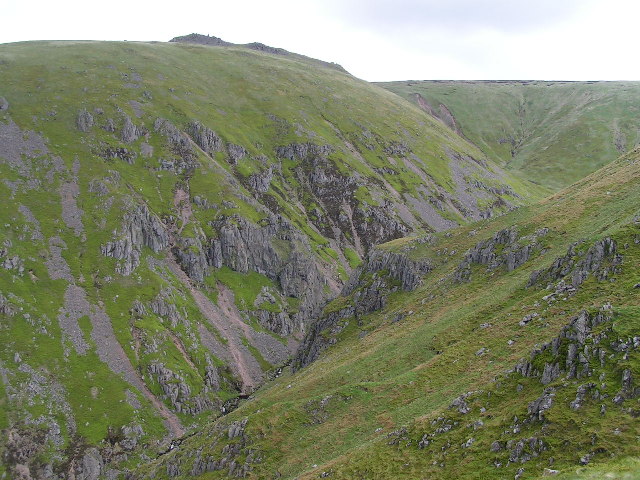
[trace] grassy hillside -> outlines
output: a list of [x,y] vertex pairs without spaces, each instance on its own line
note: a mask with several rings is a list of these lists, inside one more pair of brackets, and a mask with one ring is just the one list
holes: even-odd
[[540,184],[557,189],[569,185],[637,146],[639,142],[640,83],[636,82],[607,82],[475,81],[410,81],[378,84],[420,106],[460,132],[483,151],[488,157],[502,164],[506,168]]
[[170,44],[91,42],[33,42],[0,46],[0,259],[0,427],[3,431],[0,474],[93,478],[95,471],[125,470],[167,448],[170,441],[229,411],[287,362],[324,303],[336,295],[352,271],[375,244],[416,232],[431,232],[498,214],[540,197],[546,190],[511,176],[455,134],[398,96],[319,63],[239,48]]
[[[636,150],[548,199],[495,219],[482,221],[444,233],[399,239],[380,246],[365,264],[354,287],[326,307],[316,341],[325,346],[319,360],[293,374],[288,372],[271,382],[230,415],[184,441],[181,445],[138,472],[140,478],[203,476],[210,479],[245,475],[249,478],[478,478],[536,478],[559,472],[566,478],[637,478],[638,399],[640,308],[638,293],[640,250],[640,152]],[[366,314],[371,291],[387,299],[381,310]],[[411,275],[421,270],[422,281],[412,290]],[[379,258],[390,259],[383,269]]]

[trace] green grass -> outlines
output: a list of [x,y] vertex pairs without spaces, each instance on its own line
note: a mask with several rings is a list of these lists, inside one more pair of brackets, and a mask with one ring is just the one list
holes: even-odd
[[[78,324],[91,348],[80,356],[63,336],[58,321],[69,281],[50,279],[46,263],[52,256],[49,239],[59,236],[67,246],[61,252],[75,284],[85,289],[90,308],[104,310],[132,368],[168,408],[175,408],[149,373],[149,365],[161,362],[185,383],[192,396],[181,400],[188,406],[200,395],[213,406],[199,415],[178,414],[185,427],[196,429],[218,417],[221,403],[239,395],[227,360],[204,343],[208,331],[222,346],[226,342],[195,306],[189,289],[162,263],[168,252],[140,251],[140,263],[129,277],[115,272],[120,261],[101,255],[103,245],[125,237],[124,217],[143,203],[172,230],[208,249],[223,227],[242,225],[264,226],[269,216],[281,214],[298,231],[279,233],[271,244],[285,262],[298,250],[307,251],[327,276],[326,294],[337,290],[362,260],[350,224],[341,215],[361,210],[363,221],[375,231],[375,212],[406,218],[412,233],[432,230],[413,207],[401,208],[409,195],[419,199],[424,189],[455,200],[458,188],[449,152],[459,152],[464,175],[492,187],[507,186],[520,196],[503,193],[484,197],[472,186],[479,208],[501,199],[518,206],[540,198],[547,190],[509,174],[491,175],[500,169],[482,152],[397,95],[336,70],[297,57],[283,58],[244,49],[132,42],[37,42],[0,45],[0,83],[11,108],[0,113],[2,126],[14,121],[21,129],[41,135],[50,153],[21,156],[30,169],[26,174],[0,159],[0,226],[0,247],[24,261],[24,273],[0,268],[0,289],[19,313],[0,318],[0,361],[14,392],[33,381],[26,365],[45,379],[41,393],[11,402],[6,385],[0,393],[0,427],[9,428],[27,420],[61,425],[62,445],[46,444],[33,462],[65,462],[65,452],[82,445],[99,445],[110,429],[139,423],[144,428],[143,449],[130,457],[128,465],[137,465],[140,453],[155,458],[166,432],[160,414],[140,392],[134,392],[141,408],[130,406],[124,392],[135,389],[98,357],[91,341],[92,325],[83,317]],[[487,373],[468,363],[459,379],[444,378],[435,352],[455,344],[463,345],[461,355],[477,350],[470,328],[492,312],[507,312],[520,306],[507,287],[497,288],[495,298],[481,297],[484,277],[475,274],[471,284],[445,293],[434,283],[413,294],[392,293],[385,311],[349,320],[325,358],[296,377],[286,373],[238,410],[235,418],[251,409],[251,434],[264,434],[256,447],[267,456],[257,475],[278,468],[289,478],[374,440],[376,428],[388,429],[440,408],[459,390],[486,381]],[[473,228],[486,235],[509,222],[555,225],[558,232],[548,256],[563,250],[570,238],[591,238],[617,232],[618,219],[635,214],[637,202],[628,173],[618,173],[617,182],[599,184],[593,177],[582,184],[590,194],[562,193],[543,204],[461,230],[460,237],[437,235],[434,246],[402,240],[384,248],[413,247],[408,255],[450,260],[438,266],[443,274],[476,239],[464,236]],[[202,290],[215,300],[219,283],[232,290],[238,309],[299,312],[302,299],[285,296],[276,280],[282,272],[240,274],[227,268],[209,270]],[[177,173],[159,168],[162,161],[178,159],[165,138],[153,130],[156,118],[166,118],[182,131],[190,121],[200,121],[228,143],[244,146],[249,155],[233,165],[224,151],[210,156],[194,147],[196,168]],[[77,182],[80,192],[75,201],[82,214],[84,232],[76,236],[63,220],[59,189],[65,182]],[[276,147],[306,142],[332,147],[326,161],[276,158]],[[309,185],[309,176],[319,168],[349,185],[343,198],[335,185],[324,197]],[[104,128],[109,117],[120,129],[125,112],[142,131],[141,137],[129,145]],[[178,187],[206,201],[199,206],[193,202],[190,220],[184,225],[173,201]],[[252,192],[247,176],[270,167],[276,172],[267,194]],[[89,132],[78,132],[75,121],[81,108],[93,113],[95,124]],[[133,164],[101,156],[106,148],[125,148],[135,156]],[[207,366],[218,368],[221,389],[212,392],[204,384]],[[19,211],[20,204],[31,208],[43,237],[31,239],[35,229]],[[175,310],[175,318],[153,314],[152,303],[161,301]],[[442,217],[465,223],[452,202],[446,202]],[[272,292],[277,302],[253,305],[263,287]],[[265,371],[272,368],[250,343],[246,345]],[[542,331],[523,342],[522,351],[546,336]],[[406,159],[389,149],[401,145],[411,150]],[[74,417],[79,437],[70,435],[68,416]],[[442,256],[435,250],[445,245],[458,256]],[[142,156],[143,142],[154,148],[150,158]],[[312,413],[328,394],[325,413]],[[465,293],[471,295],[457,310],[451,307]],[[422,306],[428,291],[442,296]],[[299,342],[302,329],[282,342]],[[18,352],[26,366],[19,370],[14,354]],[[400,323],[390,322],[400,312],[408,313]],[[326,311],[350,301],[338,298]],[[522,283],[526,275],[520,272],[510,277]],[[346,231],[335,234],[332,226],[339,223]],[[563,210],[563,202],[573,205],[569,215]],[[77,158],[81,169],[72,172]],[[579,220],[590,214],[590,224]],[[194,245],[189,253],[202,254]]]
[[488,82],[404,81],[378,84],[414,103],[418,94],[438,113],[442,103],[450,111],[463,135],[477,146],[489,157],[519,175],[542,185],[558,189],[578,180],[618,157],[622,152],[632,150],[638,143],[638,128],[637,113],[640,109],[640,84],[636,82]]
[[[579,457],[600,446],[619,459],[640,454],[634,434],[638,419],[610,403],[624,368],[640,371],[636,351],[625,362],[619,353],[603,368],[594,362],[594,378],[605,372],[608,400],[588,402],[580,411],[569,410],[578,385],[592,380],[567,381],[562,377],[554,383],[558,395],[547,426],[522,424],[521,432],[504,439],[542,437],[548,450],[529,462],[496,469],[493,458],[507,459],[509,453],[492,454],[490,444],[508,430],[514,416],[525,419],[529,402],[540,396],[543,388],[538,379],[527,379],[505,374],[523,357],[558,334],[561,328],[583,309],[593,310],[610,301],[615,311],[613,338],[637,335],[639,305],[635,289],[640,248],[634,241],[640,233],[633,219],[638,213],[640,171],[636,154],[611,165],[545,201],[498,218],[466,226],[449,233],[434,235],[431,241],[399,240],[383,247],[418,258],[431,258],[435,268],[416,291],[390,294],[384,310],[344,322],[345,328],[338,334],[324,333],[338,340],[316,362],[293,375],[289,373],[268,384],[223,422],[249,417],[247,432],[251,448],[261,452],[262,462],[251,467],[255,478],[269,477],[277,471],[285,478],[316,478],[323,472],[331,472],[331,478],[511,478],[521,466],[526,468],[524,478],[537,478],[546,466],[566,471],[575,470]],[[532,271],[548,266],[576,240],[584,240],[586,245],[611,234],[622,248],[624,261],[614,281],[587,280],[576,295],[548,306],[540,299],[549,292],[541,288],[525,288]],[[491,272],[482,266],[474,266],[470,283],[455,284],[449,279],[469,247],[514,224],[522,237],[544,226],[550,229],[543,241],[548,251],[533,256],[525,265],[509,273],[502,269]],[[460,422],[429,449],[417,449],[417,442],[439,416]],[[465,417],[447,407],[456,396],[469,391],[478,391],[471,401],[474,410]],[[608,469],[609,456],[600,454],[592,458],[598,472],[631,470],[626,459]],[[219,459],[225,442],[210,445],[195,437],[183,450],[201,449]],[[387,435],[406,426],[407,438],[392,446]],[[342,297],[325,308],[325,315],[342,309],[351,299]],[[519,320],[535,311],[544,318],[521,328]],[[144,475],[162,474],[164,466],[156,464],[145,468]],[[177,453],[166,460],[189,462],[186,456]],[[475,431],[470,425],[480,418],[485,425]],[[601,416],[598,408],[606,401],[608,415]],[[476,440],[468,450],[460,446],[472,437]],[[591,446],[591,432],[599,433],[595,446]],[[323,411],[318,405],[329,396]],[[402,320],[394,321],[397,313],[404,313]],[[223,478],[223,474],[211,474],[210,478]],[[487,349],[484,355],[476,354],[482,347]],[[621,436],[611,433],[621,428]],[[517,393],[518,382],[524,387]]]

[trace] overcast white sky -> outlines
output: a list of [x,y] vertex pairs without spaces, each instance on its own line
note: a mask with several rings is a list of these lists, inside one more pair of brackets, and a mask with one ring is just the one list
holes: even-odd
[[100,2],[80,0],[2,0],[0,11],[0,43],[41,39],[148,40],[166,41],[175,36],[194,32],[213,35],[235,43],[259,42],[340,64],[357,77],[372,81],[419,79],[530,79],[561,80],[640,80],[639,42],[640,2],[632,0],[227,0],[111,0]]

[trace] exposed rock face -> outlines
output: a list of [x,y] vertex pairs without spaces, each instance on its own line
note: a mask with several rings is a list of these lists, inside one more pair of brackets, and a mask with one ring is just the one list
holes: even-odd
[[276,156],[279,158],[285,158],[285,159],[302,161],[310,157],[314,158],[317,157],[325,157],[331,153],[334,149],[329,145],[318,145],[311,143],[293,143],[286,146],[281,146],[276,148]]
[[120,134],[121,140],[125,143],[131,143],[137,140],[141,136],[142,132],[138,127],[134,124],[129,116],[125,115],[124,118],[124,124]]
[[125,215],[120,233],[117,240],[109,242],[101,247],[101,254],[121,261],[116,267],[117,271],[123,275],[130,275],[140,262],[140,254],[143,246],[147,246],[157,253],[169,246],[169,237],[164,225],[158,217],[151,213],[146,205],[139,205]]
[[238,161],[246,157],[248,153],[243,146],[230,143],[227,147],[229,159],[229,163],[233,165],[237,164]]
[[377,249],[373,249],[357,273],[353,275],[350,281],[345,287],[343,294],[348,295],[356,289],[359,281],[358,278],[364,273],[376,273],[382,271],[386,271],[390,277],[399,282],[402,289],[406,291],[414,290],[420,283],[422,277],[431,271],[432,267],[430,263],[426,261],[417,262],[410,259],[404,255]]
[[76,125],[78,129],[82,132],[88,132],[94,124],[94,120],[92,115],[85,109],[82,109],[78,114],[76,121]]
[[176,157],[176,161],[180,164],[181,170],[191,170],[197,166],[196,157],[190,142],[189,136],[180,131],[177,127],[167,120],[158,117],[154,123],[154,130],[166,137],[167,141]]
[[[326,300],[329,293],[325,291],[326,280],[311,252],[305,237],[283,217],[273,216],[265,220],[263,226],[257,226],[241,217],[228,218],[213,224],[218,233],[218,237],[212,240],[206,252],[207,263],[216,268],[226,266],[242,274],[252,271],[265,275],[277,284],[285,297],[292,297],[300,299],[299,311],[292,316],[297,330],[304,327],[317,313]],[[281,316],[277,318],[262,318],[268,324],[279,324],[278,329],[289,330],[288,322]]]
[[14,309],[8,301],[6,297],[4,297],[0,292],[0,315],[12,316],[16,313]]
[[512,271],[525,263],[536,253],[543,250],[539,240],[548,233],[548,229],[544,228],[537,231],[532,235],[519,238],[515,226],[496,233],[492,238],[480,242],[467,252],[463,260],[454,274],[454,280],[458,282],[465,282],[470,280],[472,264],[481,265],[486,265],[489,271],[504,267],[508,271]]
[[172,252],[184,271],[193,280],[202,284],[207,273],[208,264],[205,254],[206,249],[202,246],[205,240],[204,233],[195,237],[177,237],[175,240],[175,245],[172,249]]
[[263,172],[256,174],[251,175],[248,181],[250,188],[254,191],[258,193],[265,193],[269,190],[271,182],[273,178],[273,169],[274,168],[270,167]]
[[75,476],[76,480],[98,480],[103,469],[104,465],[103,459],[97,448],[90,448],[85,453],[75,467]]
[[[221,47],[233,46],[234,47],[243,47],[249,49],[276,55],[294,55],[299,58],[304,56],[293,54],[285,49],[269,46],[259,42],[254,42],[246,44],[236,44],[225,41],[218,37],[193,33],[186,35],[172,38],[169,42],[180,43],[186,43],[203,45]],[[342,72],[347,73],[345,69],[338,64],[331,62],[325,62],[318,59],[313,61],[330,68],[338,70]]]
[[[617,245],[615,241],[607,237],[594,243],[586,252],[579,250],[578,243],[572,244],[565,255],[557,258],[549,268],[533,272],[527,286],[550,284],[561,280],[555,289],[575,291],[590,275],[594,275],[599,281],[605,280],[618,271],[618,266],[622,263],[623,257],[617,253]],[[564,280],[569,276],[569,281]]]
[[203,394],[195,396],[192,395],[191,389],[182,376],[174,372],[161,363],[153,362],[148,368],[149,372],[153,375],[160,386],[165,396],[170,402],[176,412],[191,415],[196,415],[204,411],[213,409],[217,407],[207,395]]
[[360,203],[355,196],[358,187],[370,188],[368,181],[356,174],[350,176],[342,174],[333,161],[326,157],[335,151],[330,145],[319,145],[311,143],[293,143],[288,145],[277,147],[275,153],[278,158],[299,162],[294,171],[300,185],[301,195],[312,195],[315,202],[320,206],[310,218],[316,228],[327,238],[335,239],[340,244],[356,246],[356,250],[368,250],[371,246],[404,236],[411,230],[405,221],[397,216],[395,206],[386,200],[381,200],[380,205],[376,206]]
[[[525,377],[531,377],[540,378],[541,384],[548,384],[564,373],[570,378],[581,378],[591,375],[590,359],[600,360],[605,357],[603,351],[597,345],[601,339],[594,339],[595,346],[591,348],[585,348],[586,340],[591,337],[592,330],[599,325],[611,319],[610,307],[606,306],[594,315],[584,310],[568,324],[555,339],[532,352],[529,360],[523,359],[516,365],[515,371]],[[537,358],[546,358],[549,352],[553,359],[545,362],[541,373],[540,368],[535,366],[540,363]]]
[[246,432],[247,418],[231,423],[226,430],[222,429],[214,441],[222,440],[230,443],[223,448],[222,455],[218,458],[212,456],[202,457],[199,452],[189,473],[192,476],[202,475],[207,472],[224,471],[226,478],[244,478],[250,473],[252,463],[260,463],[260,457],[257,451],[250,447],[251,442],[249,437]]
[[217,152],[223,151],[224,147],[224,144],[221,138],[212,130],[201,124],[200,122],[195,121],[187,124],[186,132],[203,151],[209,155],[213,155]]
[[310,364],[319,356],[320,352],[336,341],[335,337],[346,325],[344,321],[349,318],[356,317],[384,308],[388,294],[400,288],[407,291],[415,289],[419,284],[422,276],[427,274],[431,269],[431,265],[426,262],[415,262],[403,255],[377,249],[372,250],[364,264],[352,276],[350,282],[346,285],[341,293],[341,297],[351,297],[349,304],[338,310],[326,311],[312,327],[305,337],[292,363],[294,371]]

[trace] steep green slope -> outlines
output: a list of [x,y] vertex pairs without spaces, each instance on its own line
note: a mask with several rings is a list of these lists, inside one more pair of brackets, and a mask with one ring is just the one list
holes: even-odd
[[1,394],[2,474],[91,478],[128,468],[166,448],[170,440],[228,411],[287,362],[316,315],[341,288],[348,274],[375,244],[416,232],[434,231],[503,212],[539,196],[543,190],[504,173],[469,144],[399,97],[321,64],[243,49],[172,44],[78,42],[38,42],[0,46],[0,263]]
[[543,185],[555,188],[566,186],[584,177],[639,144],[640,82],[630,82],[458,81],[385,82],[380,85],[408,99],[463,135],[476,145],[489,157],[507,168]]
[[633,475],[640,449],[637,442],[640,359],[640,269],[640,151],[635,151],[548,199],[494,219],[478,222],[449,232],[399,239],[374,249],[341,296],[326,307],[316,329],[307,336],[296,366],[317,360],[293,374],[288,373],[264,386],[250,401],[138,472],[140,478],[187,477],[201,473],[205,478],[432,478],[538,478],[548,469],[566,472],[565,478],[595,478],[600,474]]

